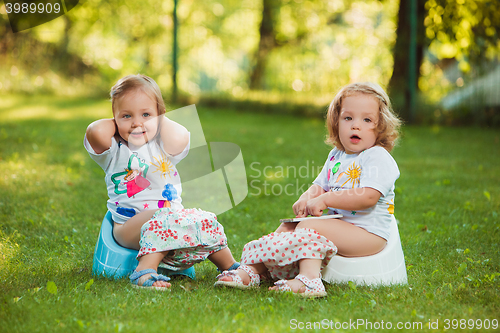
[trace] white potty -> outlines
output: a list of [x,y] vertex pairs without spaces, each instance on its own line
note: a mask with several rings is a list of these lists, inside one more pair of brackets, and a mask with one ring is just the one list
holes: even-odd
[[351,281],[359,285],[378,285],[407,284],[407,275],[403,251],[402,248],[396,218],[392,216],[390,236],[386,246],[382,251],[372,256],[360,257],[343,257],[338,255],[333,257],[328,265],[322,272],[323,280],[329,283],[345,283]]

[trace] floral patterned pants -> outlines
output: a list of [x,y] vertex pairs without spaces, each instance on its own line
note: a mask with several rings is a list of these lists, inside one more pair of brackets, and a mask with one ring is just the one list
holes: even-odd
[[212,213],[197,209],[189,209],[173,210],[169,208],[162,208],[155,213],[151,219],[142,226],[141,231],[140,249],[137,258],[152,253],[169,251],[159,266],[165,268],[172,270],[180,270],[188,268],[199,262],[203,261],[210,255],[227,247],[227,241],[224,231],[223,226],[217,221],[217,217]]

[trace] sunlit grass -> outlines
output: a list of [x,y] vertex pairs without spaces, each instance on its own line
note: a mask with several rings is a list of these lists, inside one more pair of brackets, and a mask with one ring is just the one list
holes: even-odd
[[[6,96],[0,107],[0,325],[2,332],[59,331],[125,332],[148,331],[189,332],[279,332],[292,330],[290,321],[315,322],[325,319],[340,322],[361,319],[381,322],[420,322],[424,325],[439,318],[441,332],[445,318],[498,319],[500,290],[499,248],[500,230],[500,177],[499,134],[494,130],[475,128],[406,127],[400,144],[393,153],[402,173],[397,183],[395,208],[408,272],[409,285],[377,288],[348,285],[330,285],[328,298],[320,300],[304,300],[288,295],[277,295],[267,292],[265,283],[258,291],[214,289],[215,268],[209,261],[197,266],[197,281],[174,280],[171,292],[163,294],[136,291],[126,280],[113,281],[91,276],[92,256],[107,200],[102,170],[89,158],[82,145],[85,128],[93,120],[111,115],[109,102],[101,100]],[[245,243],[275,229],[280,218],[290,217],[293,202],[315,177],[329,150],[323,142],[325,131],[323,122],[316,118],[255,114],[230,110],[198,108],[206,139],[210,142],[221,141],[234,142],[241,147],[250,186],[248,196],[238,207],[218,216],[224,226],[233,254],[238,258]],[[289,184],[288,193],[276,194],[280,187]]]
[[86,98],[77,98],[69,99],[66,97],[58,97],[42,95],[26,97],[22,95],[9,95],[0,97],[1,104],[0,107],[0,123],[3,122],[41,119],[68,120],[72,119],[112,117],[111,103],[103,99],[99,100]]
[[236,92],[223,94],[219,93],[209,94],[202,94],[196,97],[192,97],[185,99],[191,103],[199,103],[203,105],[214,107],[230,107],[241,110],[246,110],[254,112],[262,112],[292,114],[309,116],[322,117],[336,91],[321,95],[310,92],[293,92],[285,93],[278,91],[241,91],[237,90]]

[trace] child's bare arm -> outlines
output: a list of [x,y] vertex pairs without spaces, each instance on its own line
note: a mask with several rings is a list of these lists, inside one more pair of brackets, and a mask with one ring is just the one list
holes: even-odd
[[181,153],[186,147],[189,141],[189,133],[185,127],[163,116],[159,116],[162,117],[160,125],[160,131],[161,139],[163,143],[164,149],[167,153],[174,156]]
[[86,133],[87,139],[95,153],[100,154],[102,153],[111,147],[112,139],[116,132],[116,124],[113,118],[109,119],[102,119],[95,121],[88,126]]
[[378,190],[368,187],[357,188],[346,190],[327,192],[315,198],[308,201],[306,209],[309,215],[318,216],[328,207],[332,207],[345,210],[353,210],[351,211],[368,209],[376,204],[380,198],[381,194]]

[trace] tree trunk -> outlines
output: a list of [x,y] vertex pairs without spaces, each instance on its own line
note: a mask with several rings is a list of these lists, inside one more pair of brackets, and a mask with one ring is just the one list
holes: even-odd
[[[396,42],[393,51],[394,64],[393,68],[393,72],[388,86],[388,90],[395,110],[403,120],[409,120],[410,116],[408,76],[410,68],[409,64],[410,34],[410,24],[409,1],[401,0],[398,15],[398,24],[396,32]],[[417,0],[417,49],[416,65],[415,69],[417,73],[415,75],[417,82],[420,75],[420,68],[423,58],[423,51],[427,44],[426,39],[424,21],[426,13],[425,8],[425,1],[421,0]]]
[[260,38],[258,48],[254,56],[254,66],[250,75],[250,81],[249,88],[252,90],[261,89],[263,84],[263,78],[269,53],[277,46],[274,27],[274,13],[277,7],[276,5],[277,1],[275,0],[263,0],[262,19],[259,30]]

